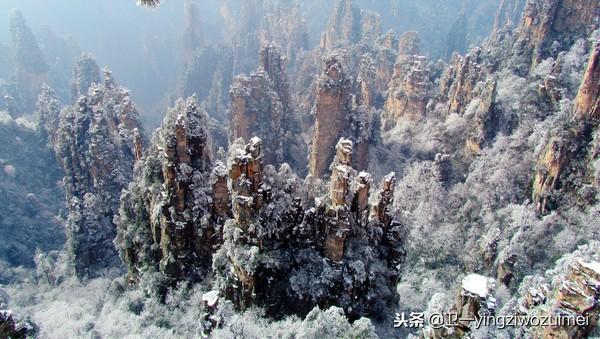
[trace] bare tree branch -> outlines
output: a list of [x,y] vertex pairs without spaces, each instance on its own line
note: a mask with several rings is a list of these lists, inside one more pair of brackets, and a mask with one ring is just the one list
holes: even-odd
[[137,3],[139,5],[145,7],[156,7],[160,5],[160,0],[138,0]]

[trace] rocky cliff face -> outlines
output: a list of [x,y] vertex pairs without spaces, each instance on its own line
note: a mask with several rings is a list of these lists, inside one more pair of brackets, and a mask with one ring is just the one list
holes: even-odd
[[247,226],[255,219],[256,212],[260,210],[267,197],[268,191],[263,184],[263,164],[262,141],[259,137],[253,137],[242,152],[237,152],[232,155],[229,173],[232,189],[233,212],[236,221],[243,231],[248,231]]
[[47,140],[50,147],[56,143],[57,131],[58,131],[61,106],[57,96],[53,89],[46,85],[43,85],[40,94],[38,97],[36,116],[38,123],[38,128],[42,140]]
[[104,84],[91,86],[86,95],[80,97],[75,105],[67,107],[62,111],[54,147],[57,157],[63,168],[65,175],[63,180],[69,212],[66,223],[67,239],[67,248],[73,268],[79,277],[94,276],[106,269],[119,266],[119,261],[113,242],[116,233],[116,229],[112,219],[118,208],[118,199],[121,189],[125,187],[131,178],[134,160],[141,154],[142,140],[138,115],[127,90],[116,85],[109,71],[104,71]]
[[[208,97],[213,103],[212,107],[216,107],[226,101],[227,89],[231,83],[233,74],[233,52],[230,47],[213,44],[204,44],[191,51],[191,59],[184,71],[181,87],[178,91],[178,94],[186,97],[196,94],[199,100],[202,101]],[[212,116],[219,119],[224,112],[217,111],[211,112]]]
[[295,166],[303,161],[302,156],[295,151],[302,142],[298,135],[298,126],[291,107],[289,88],[285,66],[285,61],[278,48],[271,44],[267,44],[260,52],[259,65],[258,70],[248,76],[238,76],[235,80],[230,92],[231,100],[231,141],[235,141],[238,137],[248,141],[253,136],[259,136],[262,140],[262,144],[265,150],[267,163],[280,164],[285,161]]
[[[383,93],[387,91],[389,83],[392,78],[394,70],[395,61],[399,53],[400,47],[398,37],[392,30],[379,37],[377,44],[377,48],[375,48],[376,53],[375,54],[374,59],[376,59],[375,65],[376,71],[375,82],[375,86],[379,93],[383,98]],[[376,102],[375,104],[378,108],[380,107]]]
[[196,97],[190,97],[185,101],[179,100],[174,107],[169,109],[161,127],[154,136],[151,147],[136,165],[134,179],[121,196],[119,215],[115,220],[118,227],[117,242],[122,258],[128,267],[130,281],[135,282],[144,273],[160,272],[170,279],[176,281],[184,279],[194,281],[201,280],[206,269],[210,266],[212,254],[220,239],[219,219],[229,215],[228,206],[222,202],[228,195],[227,188],[222,185],[222,175],[218,168],[213,173],[210,139],[208,131],[208,116],[199,106]]
[[561,315],[579,316],[586,320],[585,323],[573,321],[543,328],[543,338],[580,338],[587,337],[592,329],[596,326],[600,312],[600,263],[595,261],[587,262],[578,259],[572,266],[569,272],[561,279],[563,283],[555,289],[551,301],[549,302],[550,306],[547,310],[547,315],[551,317]]
[[596,251],[590,245],[580,246],[577,251],[567,255],[558,261],[556,267],[546,272],[544,277],[540,276],[528,277],[520,290],[521,296],[513,306],[509,306],[507,311],[522,317],[544,317],[548,319],[547,326],[530,326],[519,330],[521,336],[540,338],[584,338],[595,335],[591,332],[598,323],[600,292],[600,265]]
[[[338,54],[333,54],[324,60],[323,71],[317,81],[317,95],[313,110],[315,115],[315,125],[310,149],[308,169],[311,175],[316,178],[326,175],[328,167],[334,157],[336,144],[340,137],[351,138],[358,146],[355,156],[358,161],[356,166],[360,169],[365,169],[368,149],[368,142],[370,135],[370,117],[371,111],[368,104],[374,99],[374,89],[367,76],[359,77],[357,82],[348,72],[342,56]],[[361,69],[366,73],[371,62],[367,60]]]
[[203,42],[203,37],[202,24],[198,4],[191,0],[185,0],[183,5],[184,7],[184,34],[183,38],[184,50],[184,63],[188,65],[192,64],[194,51],[198,48],[200,48]]
[[472,122],[466,143],[466,151],[472,154],[476,154],[481,151],[485,143],[489,141],[494,137],[498,130],[498,123],[495,108],[496,103],[497,82],[493,77],[488,79],[485,83],[480,83],[478,88],[476,97],[478,104],[474,112],[474,116],[472,118]]
[[253,0],[249,1],[233,0],[222,1],[220,9],[220,14],[226,25],[227,29],[224,35],[227,42],[232,48],[233,65],[233,74],[249,73],[256,68],[256,55],[265,44],[272,43],[280,47],[282,55],[286,57],[289,64],[295,64],[298,55],[309,48],[307,25],[301,9],[302,5],[294,1],[275,1]]
[[[263,165],[259,138],[254,138],[246,145],[236,144],[230,154],[229,173],[233,194],[232,198],[235,219],[226,222],[224,230],[224,243],[215,256],[213,267],[218,273],[218,284],[222,292],[242,310],[254,304],[266,306],[268,312],[281,315],[281,311],[305,314],[315,305],[341,305],[353,316],[369,314],[393,300],[392,292],[380,300],[372,300],[368,296],[375,289],[391,290],[398,278],[396,268],[402,257],[400,226],[394,222],[389,209],[393,201],[394,176],[386,177],[380,197],[375,205],[369,206],[370,175],[365,172],[359,173],[351,167],[353,144],[349,139],[339,139],[335,150],[336,154],[331,166],[332,173],[328,192],[313,209],[302,210],[300,181],[285,164],[277,171],[270,165]],[[373,257],[363,258],[364,251],[373,251]],[[310,291],[303,288],[310,280],[313,287]]]
[[399,55],[420,55],[420,39],[416,31],[408,31],[401,35],[398,46]]
[[[335,110],[325,107],[326,95],[322,81],[326,75],[327,61],[335,54],[338,64],[342,65],[344,75],[351,89],[346,91],[346,99],[341,99],[340,107],[347,105],[358,114],[350,113],[345,115],[351,119],[356,118],[351,124],[350,132],[345,134],[334,134],[324,149],[329,152],[321,164],[309,165],[309,169],[319,167],[320,174],[328,173],[324,169],[333,157],[332,150],[338,137],[349,137],[354,141],[356,150],[354,159],[356,168],[366,169],[368,136],[370,132],[370,120],[374,112],[383,106],[399,48],[399,41],[397,36],[392,30],[382,35],[378,16],[366,11],[361,10],[351,1],[345,0],[337,2],[331,14],[326,30],[322,35],[320,48],[302,55],[292,70],[293,83],[292,88],[294,104],[298,107],[299,118],[305,130],[311,130],[316,123],[318,111]],[[314,133],[305,133],[303,137],[308,144],[314,141]],[[314,65],[326,63],[319,68]],[[339,118],[328,114],[334,120]],[[322,130],[324,124],[320,123]],[[319,98],[324,98],[321,103]]]
[[487,75],[487,70],[481,58],[481,50],[475,47],[470,53],[464,56],[457,54],[453,54],[449,64],[444,71],[440,79],[439,91],[441,97],[441,101],[445,107],[442,113],[444,114],[455,113],[462,114],[475,95],[474,90],[478,82],[485,79]]
[[351,81],[346,74],[341,62],[338,56],[333,56],[325,60],[323,73],[320,77],[317,92],[317,96],[315,104],[315,123],[309,161],[309,173],[316,177],[320,177],[324,175],[333,158],[335,145],[341,134],[347,130],[348,124],[348,117],[346,116],[350,110],[350,97],[352,89]]
[[593,0],[580,1],[568,0],[547,0],[545,1],[529,1],[525,7],[520,24],[517,30],[518,40],[516,48],[527,55],[532,64],[536,65],[544,58],[553,54],[552,49],[557,50],[556,46],[552,46],[556,40],[565,49],[569,46],[578,38],[587,36],[590,32],[596,16],[597,2]]
[[426,57],[417,55],[399,55],[394,68],[394,73],[389,84],[388,95],[382,115],[383,129],[391,129],[400,119],[419,120],[425,116],[426,106],[429,99],[429,94],[430,83]]
[[265,11],[265,15],[261,21],[258,33],[259,42],[263,46],[268,43],[272,43],[278,45],[282,50],[282,54],[290,64],[294,64],[299,54],[309,49],[309,40],[307,24],[298,5],[294,4],[276,3],[278,4],[270,4]]
[[590,51],[590,55],[587,67],[586,69],[575,100],[574,114],[578,119],[587,120],[595,124],[600,117],[600,43],[597,42],[594,48]]
[[499,6],[495,15],[494,20],[493,31],[498,31],[506,27],[510,27],[511,28],[515,26],[519,23],[524,6],[525,6],[526,0],[501,0]]
[[587,154],[589,147],[590,132],[597,128],[598,124],[597,118],[600,111],[599,105],[600,69],[600,44],[596,44],[590,55],[586,70],[575,100],[568,126],[563,128],[557,128],[540,156],[534,181],[532,194],[533,200],[537,205],[538,211],[545,213],[552,208],[554,193],[561,183],[561,177],[565,176],[564,171],[566,166],[579,154]]
[[21,13],[17,10],[13,10],[10,14],[9,27],[12,51],[15,61],[12,75],[16,91],[12,94],[19,94],[12,98],[15,102],[15,116],[33,112],[35,108],[34,106],[42,84],[47,82],[47,73],[49,69],[35,37]]

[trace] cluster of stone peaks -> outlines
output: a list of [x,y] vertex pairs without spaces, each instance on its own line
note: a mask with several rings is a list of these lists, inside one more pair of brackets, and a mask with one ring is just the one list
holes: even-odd
[[398,278],[397,266],[401,260],[400,226],[393,222],[390,210],[393,197],[394,175],[386,176],[380,196],[369,203],[371,179],[367,172],[358,173],[351,167],[352,141],[340,138],[335,149],[336,154],[332,164],[328,191],[313,203],[305,200],[307,189],[285,163],[277,172],[271,165],[263,165],[259,139],[254,138],[244,147],[234,148],[231,158],[230,172],[234,218],[225,223],[223,244],[215,256],[213,266],[218,273],[217,286],[242,309],[252,304],[264,305],[274,315],[279,315],[282,308],[287,312],[305,314],[316,305],[326,306],[334,304],[343,307],[351,315],[374,314],[377,309],[394,300],[393,290]]
[[[556,107],[565,97],[555,76],[564,63],[564,52],[575,40],[590,36],[594,1],[550,0],[528,1],[519,24],[514,14],[524,5],[522,0],[503,0],[492,35],[484,48],[475,48],[465,55],[453,54],[447,63],[433,64],[420,54],[416,32],[407,32],[398,39],[394,33],[381,34],[380,17],[356,8],[350,0],[339,0],[317,51],[301,54],[305,26],[295,18],[280,19],[282,8],[258,21],[253,14],[238,22],[231,16],[233,47],[195,46],[192,42],[200,35],[191,1],[187,5],[186,71],[183,94],[199,93],[176,102],[146,148],[136,113],[127,91],[117,86],[108,71],[102,85],[97,65],[89,55],[83,55],[75,69],[72,87],[73,104],[60,112],[57,99],[49,88],[42,90],[38,112],[43,129],[64,168],[69,213],[67,223],[69,253],[79,276],[93,275],[107,268],[119,266],[117,251],[127,268],[129,282],[134,285],[145,279],[158,279],[171,286],[180,281],[206,282],[241,309],[260,304],[272,316],[307,313],[315,306],[340,305],[352,319],[362,315],[385,316],[381,311],[394,302],[403,253],[404,231],[392,211],[396,178],[391,172],[377,186],[368,172],[370,146],[380,147],[375,134],[396,128],[406,120],[416,124],[428,115],[444,118],[454,114],[468,119],[467,134],[461,141],[468,155],[478,155],[500,131],[509,133],[513,122],[505,120],[497,101],[502,85],[502,70],[527,77],[544,60],[556,57],[537,91],[540,108]],[[553,198],[577,156],[592,157],[591,131],[598,129],[600,65],[600,48],[596,42],[574,103],[568,126],[557,128],[539,158],[531,196],[541,213],[553,209]],[[481,276],[467,276],[453,310],[470,317],[495,308],[490,298],[493,284]],[[597,274],[580,264],[556,297],[562,308],[580,312],[586,305],[581,295],[597,294]],[[223,128],[216,130],[210,116],[225,120],[223,107],[230,83],[229,141]],[[507,286],[513,274],[510,260],[499,265],[498,279]],[[262,44],[256,69],[245,64],[250,58],[242,54]],[[261,12],[254,2],[243,2],[241,13]],[[296,172],[303,167],[308,157],[308,177],[303,181]],[[450,337],[455,334],[433,330],[426,337]],[[258,30],[258,34],[242,40],[240,32]],[[224,11],[238,7],[238,1],[228,1]],[[473,285],[485,287],[484,295],[473,292]],[[228,152],[215,150],[214,144],[228,146]],[[254,69],[249,74],[232,77],[232,73]],[[265,43],[270,38],[283,46],[283,52],[272,43]],[[470,332],[468,326],[460,323],[459,332]],[[290,67],[293,83],[289,82],[285,68]]]
[[371,314],[394,299],[399,264],[403,256],[400,241],[401,228],[393,219],[391,211],[395,178],[393,173],[384,178],[381,192],[373,195],[372,180],[368,173],[355,171],[351,165],[353,142],[342,138],[335,144],[328,191],[321,196],[313,196],[287,163],[277,169],[265,161],[265,147],[262,139],[252,136],[246,145],[240,137],[231,145],[227,156],[220,154],[214,159],[210,153],[210,137],[206,128],[207,116],[193,96],[185,101],[181,100],[168,112],[162,126],[156,131],[150,148],[135,166],[133,181],[123,193],[118,217],[114,220],[118,227],[117,243],[128,269],[130,281],[134,283],[147,274],[159,273],[171,282],[184,280],[197,281],[213,276],[215,286],[241,309],[253,305],[263,305],[274,315],[281,316],[280,311],[305,314],[316,305],[341,305],[352,315]]
[[38,104],[38,116],[41,123],[40,129],[53,146],[57,159],[64,172],[63,184],[66,195],[68,213],[66,221],[67,251],[71,266],[79,277],[93,277],[119,265],[120,259],[113,243],[116,233],[113,218],[118,209],[120,192],[132,178],[133,163],[141,157],[144,141],[136,109],[130,99],[128,90],[117,86],[110,71],[104,69],[104,83],[99,83],[99,70],[94,60],[84,55],[76,68],[73,85],[75,102],[59,111],[58,101],[53,91],[47,87],[41,92]]
[[[220,206],[215,204],[216,213],[212,213],[212,203],[219,202],[225,192],[219,190],[218,167],[213,178],[210,139],[207,129],[208,116],[199,106],[195,96],[185,101],[180,99],[173,108],[169,109],[161,127],[155,132],[151,146],[142,159],[136,163],[133,180],[123,192],[120,203],[119,214],[115,221],[117,225],[117,242],[121,252],[121,256],[128,268],[130,280],[137,281],[143,273],[162,272],[165,276],[177,280],[185,278],[198,280],[204,272],[202,270],[210,267],[210,256],[213,251],[213,246],[219,242],[218,226],[220,217],[227,212],[219,210]],[[213,198],[211,180],[215,181],[215,190],[218,194]]]

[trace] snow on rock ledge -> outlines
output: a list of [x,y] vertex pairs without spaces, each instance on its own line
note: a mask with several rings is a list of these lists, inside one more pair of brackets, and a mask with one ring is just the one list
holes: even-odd
[[469,293],[478,296],[482,298],[487,298],[493,290],[495,285],[493,280],[484,276],[476,274],[470,274],[462,279],[462,285],[463,293]]

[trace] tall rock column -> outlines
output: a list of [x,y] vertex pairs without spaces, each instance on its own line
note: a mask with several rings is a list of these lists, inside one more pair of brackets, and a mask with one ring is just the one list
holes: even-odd
[[440,95],[439,102],[445,104],[444,114],[457,113],[462,115],[473,98],[477,94],[475,90],[477,83],[486,78],[487,74],[487,70],[484,66],[481,56],[481,49],[476,46],[471,52],[464,56],[454,53],[448,65],[441,76],[439,88]]
[[480,83],[480,90],[477,96],[479,100],[473,119],[473,124],[470,128],[466,143],[466,151],[472,154],[478,154],[481,150],[486,142],[489,142],[493,137],[497,130],[497,118],[495,112],[495,101],[497,89],[497,84],[495,78],[490,78],[485,83]]
[[28,26],[20,11],[14,10],[10,13],[9,28],[11,39],[11,46],[15,62],[13,72],[14,77],[20,98],[12,98],[17,100],[14,104],[14,110],[20,111],[15,113],[33,112],[35,108],[33,106],[40,91],[41,85],[47,81],[47,73],[49,68],[40,49],[36,38]]
[[388,93],[388,97],[385,103],[382,119],[384,129],[391,129],[400,119],[418,120],[424,117],[428,99],[429,83],[429,75],[427,69],[427,60],[425,56],[411,55],[400,55],[396,62],[393,75],[389,85]]
[[60,102],[56,94],[52,88],[44,84],[40,93],[37,104],[36,117],[38,121],[38,127],[41,137],[48,142],[48,145],[53,146],[56,142],[57,134],[60,116]]
[[600,43],[597,43],[590,53],[589,61],[575,101],[571,117],[571,123],[576,127],[564,136],[553,135],[539,159],[533,185],[532,198],[539,212],[546,213],[551,207],[552,197],[552,191],[558,187],[563,170],[575,155],[574,150],[583,151],[588,145],[580,145],[586,138],[586,134],[590,133],[590,128],[585,125],[590,125],[592,129],[597,128],[600,114]]
[[349,198],[350,194],[350,186],[356,175],[356,171],[351,167],[352,149],[353,145],[352,141],[343,138],[338,141],[335,149],[336,153],[334,160],[331,166],[331,175],[329,191],[329,195],[330,203],[326,211],[329,221],[326,228],[326,236],[324,248],[325,255],[333,261],[340,261],[344,253],[344,242],[350,231],[350,206],[352,202]]
[[79,277],[96,276],[104,270],[119,266],[118,256],[113,243],[116,233],[113,217],[117,213],[120,192],[130,180],[137,152],[135,144],[139,142],[139,131],[141,127],[135,107],[131,101],[128,90],[117,86],[109,71],[105,69],[105,79],[103,85],[92,85],[86,95],[80,97],[76,105],[65,108],[61,114],[54,147],[58,160],[62,163],[65,174],[64,183],[69,213],[66,224],[67,232],[67,250],[71,264]]
[[575,101],[574,113],[577,118],[582,119],[586,119],[593,122],[600,119],[600,43],[596,43],[595,47],[591,51],[589,61],[577,94]]
[[395,173],[391,172],[383,178],[382,187],[378,199],[376,203],[372,205],[371,215],[370,218],[379,222],[383,225],[386,230],[389,227],[393,216],[392,215],[391,210],[394,196],[394,192],[396,181]]
[[336,144],[349,128],[349,120],[347,116],[350,111],[351,80],[346,76],[338,55],[333,55],[325,60],[323,74],[319,77],[317,87],[317,96],[314,109],[315,113],[315,122],[314,133],[310,150],[309,159],[309,173],[314,177],[322,177],[327,171],[336,151]]
[[[542,0],[538,1],[528,1],[523,11],[520,24],[516,30],[517,41],[514,47],[516,54],[523,56],[532,67],[538,64],[544,59],[553,54],[552,50],[565,50],[571,46],[573,41],[588,36],[593,29],[597,16],[598,4],[596,0]],[[559,48],[552,47],[555,43],[559,43]]]
[[196,96],[178,100],[174,107],[169,109],[161,126],[156,132],[149,150],[136,165],[134,180],[122,194],[119,216],[115,219],[118,226],[117,243],[129,271],[130,282],[136,283],[141,273],[158,271],[173,281],[186,280],[197,281],[202,279],[212,262],[212,254],[220,244],[220,226],[228,213],[228,193],[222,182],[223,170],[218,167],[212,170],[211,140],[208,130],[208,114],[199,106]]
[[244,230],[253,219],[256,211],[260,209],[263,203],[262,174],[263,161],[262,150],[262,143],[261,139],[254,136],[246,146],[244,152],[235,154],[232,160],[229,175],[231,179],[231,184],[233,192],[233,211],[235,219],[240,227]]
[[256,72],[252,73],[248,76],[239,76],[235,79],[230,92],[231,100],[231,141],[241,138],[248,140],[255,135],[261,138],[266,162],[277,165],[286,162],[295,163],[288,149],[296,142],[286,135],[286,131],[294,128],[294,122],[293,113],[290,104],[291,100],[289,92],[284,60],[278,48],[271,44],[267,44],[261,49],[260,54],[259,66]]
[[373,40],[381,34],[381,18],[377,14],[359,9],[352,0],[338,0],[335,5],[327,26],[321,38],[320,45],[321,49],[325,51],[330,51],[340,47],[344,47],[358,43],[362,40]]
[[71,93],[72,101],[76,103],[80,96],[85,95],[92,84],[96,83],[96,84],[100,83],[100,69],[93,56],[88,53],[83,53],[79,58],[73,70],[71,85]]

